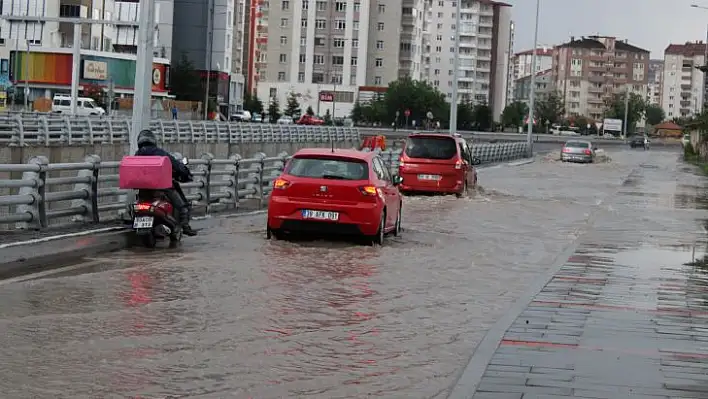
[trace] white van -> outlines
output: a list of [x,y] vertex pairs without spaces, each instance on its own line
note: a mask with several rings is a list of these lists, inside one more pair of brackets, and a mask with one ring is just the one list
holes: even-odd
[[[78,97],[77,102],[77,108],[76,113],[80,116],[90,116],[88,115],[101,116],[106,114],[105,110],[97,105],[93,99],[85,97]],[[71,96],[62,94],[58,94],[53,97],[52,110],[53,113],[71,114]]]

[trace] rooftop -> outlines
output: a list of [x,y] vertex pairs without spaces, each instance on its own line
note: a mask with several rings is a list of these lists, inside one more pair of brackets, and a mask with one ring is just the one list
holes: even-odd
[[687,42],[684,44],[669,44],[663,53],[666,55],[681,55],[685,57],[691,57],[699,55],[704,55],[706,51],[706,44],[702,41],[698,41],[694,42]]
[[582,37],[576,40],[575,37],[571,37],[570,41],[562,44],[556,47],[563,48],[573,48],[596,49],[606,49],[606,47],[600,39],[614,39],[615,47],[616,50],[638,53],[651,53],[649,51],[630,44],[625,40],[618,40],[614,37],[604,36],[589,36],[587,37]]

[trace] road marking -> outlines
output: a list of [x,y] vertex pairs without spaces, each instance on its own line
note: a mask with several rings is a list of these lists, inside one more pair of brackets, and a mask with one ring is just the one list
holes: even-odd
[[50,276],[56,274],[67,272],[89,267],[99,265],[106,262],[102,260],[95,260],[93,261],[83,262],[78,264],[62,267],[45,271],[32,273],[28,275],[15,277],[2,280],[0,280],[0,286],[9,284],[26,282],[26,281],[38,279]]
[[118,226],[111,227],[96,229],[88,230],[79,232],[62,234],[35,239],[28,240],[8,243],[0,244],[0,249],[2,249],[19,246],[26,245],[31,245],[49,242],[61,239],[79,237],[96,234],[110,232],[115,231],[126,230],[126,227]]

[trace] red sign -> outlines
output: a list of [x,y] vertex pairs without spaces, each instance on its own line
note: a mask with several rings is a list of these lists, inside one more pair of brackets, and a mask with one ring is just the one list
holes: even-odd
[[320,92],[319,95],[319,100],[325,102],[333,102],[334,100],[334,94],[331,92]]
[[407,117],[409,117],[411,113],[410,109],[406,109],[404,112],[404,115]]

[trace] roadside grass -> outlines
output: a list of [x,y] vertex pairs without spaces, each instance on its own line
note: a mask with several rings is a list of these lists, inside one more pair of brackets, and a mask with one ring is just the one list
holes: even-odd
[[708,161],[701,159],[700,155],[696,153],[693,147],[690,143],[687,143],[684,148],[684,161],[690,164],[697,166],[701,171],[704,175],[708,175]]

